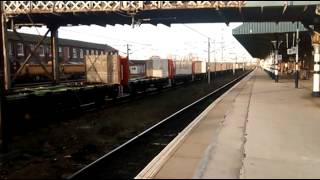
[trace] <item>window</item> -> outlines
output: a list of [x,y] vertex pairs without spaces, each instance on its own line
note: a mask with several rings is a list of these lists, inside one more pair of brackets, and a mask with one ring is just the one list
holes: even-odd
[[24,56],[24,51],[23,44],[21,43],[17,43],[17,55],[20,56]]
[[13,56],[12,45],[12,43],[10,42],[8,42],[9,54],[9,56]]
[[94,50],[91,50],[91,55],[94,55]]
[[65,48],[66,52],[67,58],[70,58],[70,52],[69,47],[67,47]]
[[72,50],[72,58],[77,58],[77,49],[76,48],[72,48],[73,52]]
[[30,51],[34,51],[35,47],[34,44],[29,44],[30,50]]
[[58,53],[61,58],[62,56],[62,47],[60,45],[58,48]]
[[50,46],[50,45],[45,48],[45,52],[48,57],[49,53],[49,46]]
[[86,51],[86,55],[90,55],[89,52],[88,48]]
[[48,46],[48,52],[47,52],[49,57],[53,56],[52,55],[51,46]]
[[39,56],[44,57],[45,55],[45,49],[43,45],[42,45],[40,46],[39,47]]
[[83,58],[84,54],[83,49],[80,49],[80,58]]

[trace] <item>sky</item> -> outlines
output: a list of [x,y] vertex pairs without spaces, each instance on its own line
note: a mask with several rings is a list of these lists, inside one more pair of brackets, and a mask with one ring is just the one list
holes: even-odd
[[[109,45],[119,50],[121,55],[125,55],[127,51],[127,44],[129,44],[130,52],[130,59],[142,60],[150,58],[152,56],[159,56],[162,58],[167,58],[173,56],[181,59],[186,57],[191,53],[203,61],[207,61],[208,57],[208,37],[210,38],[211,46],[210,53],[211,51],[210,61],[221,61],[222,53],[222,47],[224,47],[223,53],[224,61],[235,61],[236,57],[238,62],[245,60],[251,60],[251,56],[232,35],[232,29],[242,24],[243,23],[232,23],[227,26],[223,23],[209,23],[205,24],[174,24],[170,27],[160,24],[156,26],[148,24],[133,27],[128,25],[122,25],[108,26],[104,27],[95,25],[87,26],[59,27],[59,38],[71,39]],[[47,29],[45,27],[41,28],[32,28],[24,27],[17,32],[19,32],[44,35]]]

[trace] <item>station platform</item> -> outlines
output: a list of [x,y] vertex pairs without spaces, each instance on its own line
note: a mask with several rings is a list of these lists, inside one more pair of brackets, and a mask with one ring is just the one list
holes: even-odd
[[320,135],[320,98],[315,98],[311,96],[312,89],[311,80],[300,81],[300,87],[295,89],[293,80],[282,79],[276,84],[262,69],[257,69],[211,105],[198,117],[199,121],[193,124],[189,131],[168,145],[136,178],[177,179],[183,179],[200,178],[204,179],[213,178],[298,178],[320,178],[320,143],[318,139]]

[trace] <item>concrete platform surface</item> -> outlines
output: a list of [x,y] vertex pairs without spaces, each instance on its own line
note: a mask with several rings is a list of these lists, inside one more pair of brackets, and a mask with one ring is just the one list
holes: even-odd
[[248,108],[253,82],[251,75],[243,80],[219,102],[202,118],[200,122],[190,133],[182,144],[166,162],[154,177],[158,179],[176,178],[180,179],[185,178],[189,179],[194,178],[238,178],[242,164],[245,125],[247,117]]
[[245,145],[245,152],[246,156],[243,163],[241,178],[320,178],[320,143],[319,139],[320,135],[320,99],[311,97],[312,90],[311,81],[300,81],[300,89],[295,89],[293,81],[280,80],[280,83],[277,84],[266,77],[261,72],[257,72],[251,98],[248,119],[248,123],[246,131],[247,137],[247,141]]
[[278,83],[274,83],[263,70],[257,70],[241,82],[208,112],[191,132],[161,166],[160,170],[156,172],[154,177],[159,179],[170,178],[180,179],[185,178],[272,178],[320,178],[320,142],[318,139],[320,136],[320,98],[313,98],[311,95],[311,81],[301,81],[299,90],[294,88],[294,83],[290,80],[282,80]]

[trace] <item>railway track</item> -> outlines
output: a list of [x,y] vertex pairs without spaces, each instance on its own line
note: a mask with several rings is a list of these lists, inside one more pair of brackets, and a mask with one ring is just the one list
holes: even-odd
[[129,178],[134,178],[150,161],[186,127],[208,106],[216,99],[252,71],[249,71],[210,93],[200,99],[185,107],[151,127],[103,156],[66,178],[69,179],[83,179],[92,178],[96,179]]
[[[66,121],[71,118],[78,117],[85,114],[89,112],[99,112],[104,109],[127,103],[148,97],[184,87],[187,88],[191,84],[203,83],[203,80],[200,81],[188,82],[184,83],[171,87],[165,87],[160,89],[154,88],[147,89],[146,91],[137,91],[133,96],[128,93],[121,96],[115,98],[111,98],[107,97],[99,103],[91,102],[87,102],[83,103],[79,101],[78,104],[74,104],[71,106],[64,106],[60,103],[61,106],[54,106],[55,110],[46,111],[48,108],[45,109],[45,111],[38,111],[38,108],[34,108],[37,106],[27,106],[31,108],[24,111],[19,112],[19,110],[24,110],[24,106],[18,107],[13,105],[15,113],[9,113],[12,115],[10,128],[15,128],[13,136],[18,135],[22,135],[27,132],[31,132],[36,130],[40,127],[47,127],[48,124]],[[24,119],[26,114],[32,118],[27,121],[20,122],[20,119]],[[29,88],[25,87],[20,89],[17,92],[21,90],[23,91]],[[46,112],[53,114],[48,117]],[[46,117],[46,121],[42,121],[43,117]],[[33,85],[37,86],[38,83]],[[64,82],[69,84],[70,82]],[[76,96],[78,94],[72,94]],[[39,83],[40,84],[44,83]]]
[[[16,84],[14,88],[13,89],[13,90],[17,90],[27,88],[32,88],[41,86],[45,87],[50,86],[52,86],[53,83],[51,82],[40,82],[38,83],[24,83],[26,84],[22,83]],[[60,81],[59,85],[60,84],[64,84],[62,85],[71,84],[81,83],[85,82],[85,79],[78,79],[76,80],[68,80]]]

